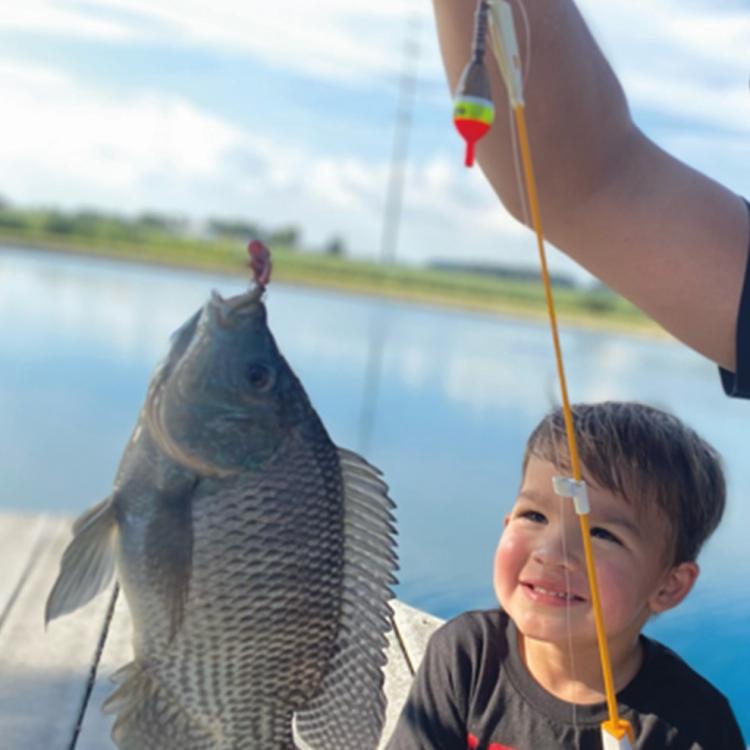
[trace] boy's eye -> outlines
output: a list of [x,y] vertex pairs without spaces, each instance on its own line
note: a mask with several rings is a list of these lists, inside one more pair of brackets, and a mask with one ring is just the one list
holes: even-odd
[[543,514],[537,511],[528,510],[520,513],[519,516],[524,519],[529,520],[535,523],[545,523],[547,519]]
[[600,527],[595,527],[591,529],[591,536],[597,538],[612,542],[622,546],[621,540],[616,536],[607,530]]

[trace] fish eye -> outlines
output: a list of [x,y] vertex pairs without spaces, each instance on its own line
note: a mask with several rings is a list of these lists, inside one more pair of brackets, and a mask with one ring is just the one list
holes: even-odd
[[253,389],[259,391],[267,391],[273,384],[274,379],[272,370],[267,365],[256,363],[248,367],[247,376],[247,380]]

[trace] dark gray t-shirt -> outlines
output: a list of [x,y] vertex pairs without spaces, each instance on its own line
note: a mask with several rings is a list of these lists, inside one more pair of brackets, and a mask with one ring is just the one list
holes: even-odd
[[[467,612],[445,624],[433,634],[404,708],[386,750],[550,750],[555,749],[602,750],[600,723],[608,717],[605,704],[575,706],[557,699],[536,683],[524,666],[517,648],[517,631],[511,620],[499,610]],[[617,696],[621,716],[631,722],[635,732],[637,750],[746,750],[739,728],[726,698],[669,649],[641,635],[644,652],[643,666],[635,677]]]

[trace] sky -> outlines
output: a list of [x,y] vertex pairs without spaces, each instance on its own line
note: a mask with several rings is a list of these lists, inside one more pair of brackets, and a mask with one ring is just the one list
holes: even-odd
[[[463,146],[451,123],[451,98],[442,72],[430,2],[415,0],[287,0],[277,3],[254,0],[67,0],[26,0],[5,3],[0,15],[0,196],[16,205],[106,209],[132,215],[149,210],[187,217],[197,225],[210,217],[239,219],[273,228],[294,225],[301,229],[303,244],[315,250],[338,236],[352,256],[379,257],[400,82],[405,65],[417,75],[396,257],[416,265],[438,259],[534,265],[532,238],[503,209],[480,173],[462,166]],[[636,121],[659,145],[738,192],[750,197],[750,0],[581,0],[579,6],[624,85]],[[555,271],[578,273],[572,263],[553,250],[550,265]]]

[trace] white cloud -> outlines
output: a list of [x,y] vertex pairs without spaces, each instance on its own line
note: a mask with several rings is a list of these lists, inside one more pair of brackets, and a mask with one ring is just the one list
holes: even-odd
[[[167,176],[173,180],[187,180],[209,176],[215,172],[224,153],[242,140],[239,131],[178,98],[139,92],[125,99],[81,86],[73,78],[46,68],[3,65],[0,69],[0,87],[4,92],[3,137],[0,141],[0,163],[5,186],[13,186],[16,195],[48,200],[61,193],[69,199],[117,198],[124,191],[137,190],[148,176]],[[45,194],[45,185],[49,185],[55,195]]]
[[357,159],[350,157],[340,161],[329,158],[316,159],[311,166],[307,175],[307,186],[317,194],[323,194],[334,208],[344,210],[350,209],[359,210],[367,209],[368,204],[380,197],[381,191],[377,189],[383,184],[384,171],[382,166],[372,167]]
[[624,86],[633,100],[640,106],[686,121],[691,121],[691,126],[704,125],[750,134],[750,96],[746,88],[738,82],[730,85],[715,85],[701,81],[672,80],[668,82],[653,75],[648,71],[634,71],[625,73],[622,77]]
[[608,0],[607,4],[593,0],[581,0],[580,5],[597,38],[621,79],[632,106],[636,110],[642,107],[695,122],[747,131],[750,127],[747,82],[747,41],[750,36],[750,12],[724,10],[715,3],[691,4],[670,0],[655,3],[644,0]]
[[[417,23],[421,50],[420,77],[443,80],[430,4],[419,0],[316,0],[289,0],[278,4],[250,0],[216,0],[208,5],[198,0],[162,0],[157,4],[142,0],[100,0],[63,7],[51,0],[29,0],[8,8],[0,19],[0,28],[53,34],[65,37],[99,36],[122,42],[146,38],[153,41],[193,45],[215,50],[232,50],[254,55],[268,64],[309,75],[352,81],[400,71],[400,52],[410,19]],[[628,76],[648,75],[665,84],[694,81],[696,68],[699,76],[714,80],[719,75],[726,86],[727,76],[746,83],[747,41],[750,30],[750,13],[726,9],[709,2],[688,4],[674,0],[655,3],[645,0],[579,0],[580,6],[607,54],[615,58],[617,70]],[[532,29],[532,63],[536,53]],[[691,61],[690,74],[686,74],[686,61]]]
[[48,0],[24,0],[24,3],[5,3],[0,18],[0,29],[7,31],[30,31],[58,36],[69,36],[77,38],[97,38],[112,41],[126,41],[134,38],[134,34],[122,23],[116,21],[93,17],[82,7],[66,7]]
[[[0,28],[11,30],[42,31],[68,37],[98,36],[121,41],[140,38],[251,54],[276,67],[294,70],[309,75],[352,81],[368,76],[397,72],[401,66],[400,56],[393,56],[394,34],[400,39],[405,36],[408,19],[421,20],[423,28],[431,25],[430,7],[419,0],[370,0],[359,2],[344,0],[288,0],[282,3],[234,0],[216,0],[210,4],[195,0],[161,0],[157,3],[140,0],[97,0],[62,10],[51,0],[29,0],[22,10],[18,8],[0,18]],[[437,57],[433,53],[430,67],[437,72]]]
[[635,118],[659,144],[681,159],[740,193],[749,194],[747,141],[750,136],[750,95],[748,91],[748,40],[750,36],[750,9],[709,1],[685,3],[680,0],[666,0],[656,3],[645,0],[608,0],[607,4],[592,0],[580,0],[579,4],[623,84]]

